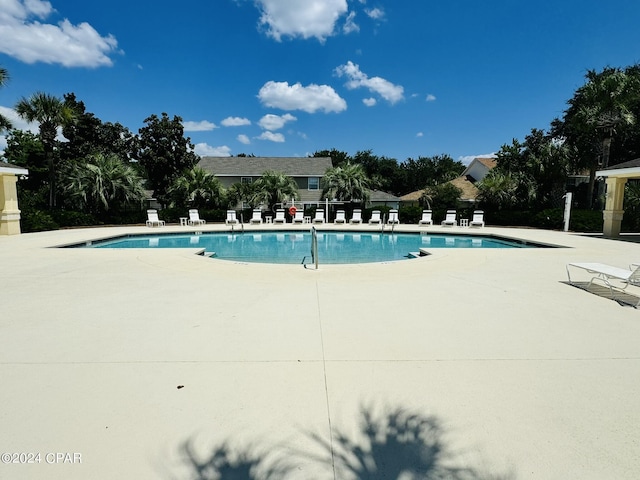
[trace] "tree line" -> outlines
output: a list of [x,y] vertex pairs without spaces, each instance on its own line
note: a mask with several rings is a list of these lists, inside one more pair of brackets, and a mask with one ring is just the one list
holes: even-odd
[[[39,92],[16,103],[15,110],[23,119],[39,124],[38,134],[12,128],[8,119],[0,115],[0,131],[8,132],[4,161],[30,169],[29,179],[18,183],[23,218],[32,215],[46,225],[48,217],[75,217],[75,222],[127,222],[139,217],[144,200],[150,193],[164,206],[177,208],[224,209],[239,202],[272,205],[297,194],[295,184],[279,172],[266,172],[255,185],[238,184],[224,190],[214,176],[197,168],[198,158],[189,137],[185,137],[181,117],[151,114],[135,134],[119,123],[104,122],[87,110],[83,102],[70,93],[61,98]],[[538,211],[559,207],[570,174],[582,175],[589,180],[574,189],[578,207],[598,209],[602,207],[603,191],[596,182],[595,173],[598,169],[640,157],[640,132],[637,121],[640,111],[640,66],[634,65],[626,68],[607,67],[600,71],[588,70],[584,84],[575,91],[562,116],[551,121],[548,130],[534,129],[523,139],[502,145],[496,155],[497,166],[478,184],[480,205],[489,212]],[[394,158],[374,155],[371,150],[358,151],[354,155],[335,149],[316,151],[313,156],[331,157],[333,166],[323,179],[323,197],[365,202],[370,191],[376,188],[399,196],[414,191],[424,191],[423,202],[443,205],[455,201],[459,194],[449,181],[461,174],[465,166],[446,154],[399,161]],[[627,212],[640,210],[640,190],[633,181],[627,187]],[[5,86],[9,76],[5,69],[0,68],[0,86]],[[67,141],[58,140],[59,129]]]

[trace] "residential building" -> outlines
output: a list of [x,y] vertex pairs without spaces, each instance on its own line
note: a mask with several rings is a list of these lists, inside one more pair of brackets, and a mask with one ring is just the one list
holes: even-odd
[[321,180],[327,170],[332,168],[332,162],[330,157],[202,157],[198,165],[200,167],[216,176],[224,187],[227,188],[236,183],[252,183],[262,176],[265,171],[277,171],[293,178],[298,186],[299,202],[305,205],[317,205],[321,200],[322,189]]
[[371,207],[383,206],[387,206],[393,209],[398,209],[400,202],[400,197],[395,196],[389,193],[377,190],[370,190],[369,204],[367,204]]
[[[484,178],[496,165],[496,159],[493,157],[475,157],[465,169],[460,176],[453,179],[449,182],[461,190],[460,202],[466,204],[472,204],[476,202],[479,191],[476,184]],[[402,196],[400,199],[403,205],[418,205],[425,190],[419,190]]]

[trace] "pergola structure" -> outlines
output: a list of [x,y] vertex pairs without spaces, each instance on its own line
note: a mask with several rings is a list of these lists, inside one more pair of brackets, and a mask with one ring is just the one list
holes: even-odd
[[23,168],[0,161],[0,235],[13,235],[21,233],[20,226],[20,211],[18,207],[18,201],[16,184],[19,176],[28,175],[28,170]]
[[596,172],[596,176],[605,177],[606,187],[606,201],[603,216],[604,221],[603,236],[613,238],[620,236],[622,218],[624,213],[624,199],[625,185],[629,179],[640,179],[640,158],[615,165]]

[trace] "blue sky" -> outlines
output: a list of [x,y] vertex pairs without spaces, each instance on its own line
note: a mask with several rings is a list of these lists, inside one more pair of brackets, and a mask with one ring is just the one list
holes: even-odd
[[[640,62],[640,2],[625,0],[561,0],[536,2],[515,0],[453,0],[449,2],[422,0],[187,0],[111,0],[107,2],[68,0],[0,0],[0,65],[9,71],[10,81],[0,92],[0,112],[14,119],[15,102],[39,90],[59,96],[72,91],[102,121],[120,122],[136,134],[147,116],[164,112],[184,118],[185,132],[201,155],[305,156],[319,150],[335,148],[353,155],[362,149],[399,160],[446,153],[467,163],[473,156],[492,153],[514,138],[522,139],[533,127],[546,129],[553,118],[561,115],[576,88],[583,84],[586,70],[614,66],[624,67]],[[17,128],[38,128],[15,119]],[[7,144],[0,137],[0,150]]]

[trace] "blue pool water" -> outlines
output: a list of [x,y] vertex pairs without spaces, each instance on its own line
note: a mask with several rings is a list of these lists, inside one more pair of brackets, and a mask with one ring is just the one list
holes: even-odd
[[[291,264],[312,263],[311,250],[311,233],[298,231],[263,231],[259,232],[231,233],[225,232],[194,234],[174,234],[122,237],[78,246],[97,248],[198,248],[214,254],[218,259],[246,262]],[[318,262],[324,264],[365,263],[412,259],[410,254],[423,248],[427,249],[444,248],[523,248],[537,246],[492,237],[459,235],[429,235],[417,233],[332,232],[318,232]]]

